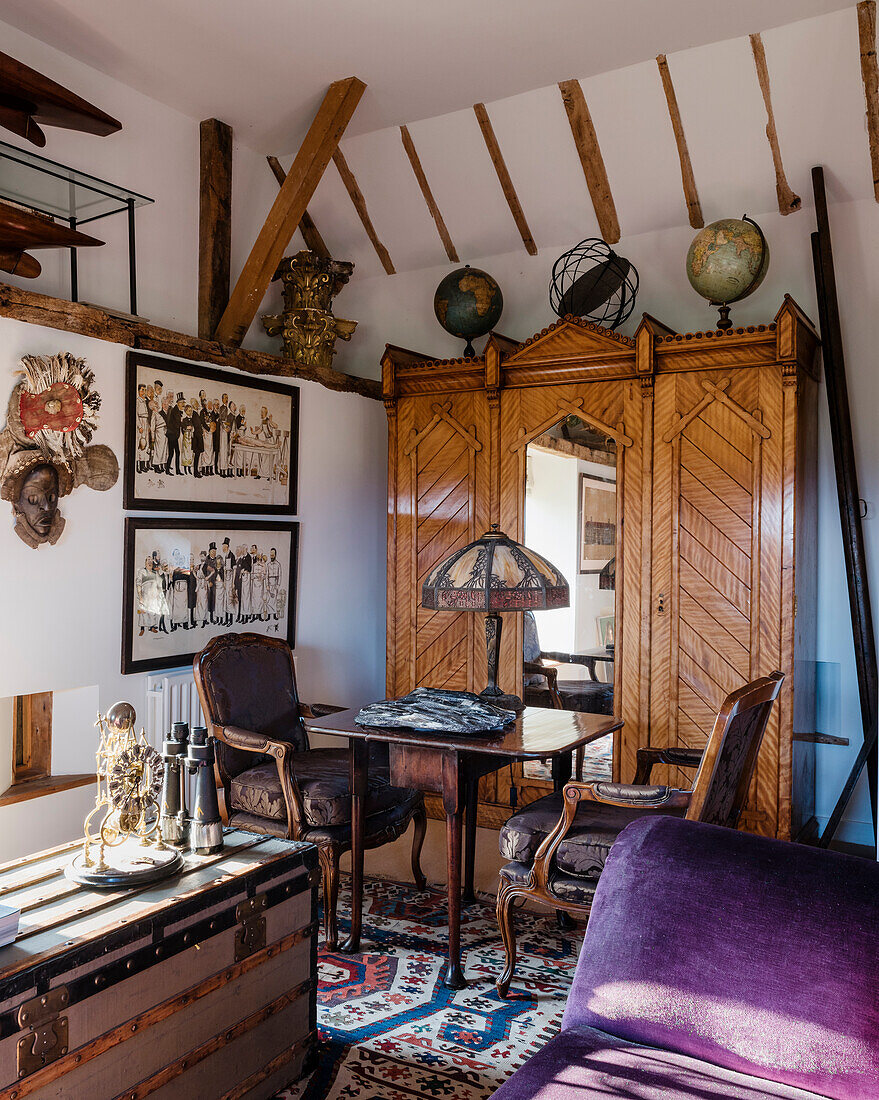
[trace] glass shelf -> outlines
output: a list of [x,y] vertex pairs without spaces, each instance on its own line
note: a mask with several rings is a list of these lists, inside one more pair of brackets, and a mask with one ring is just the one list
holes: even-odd
[[73,223],[78,227],[94,220],[151,203],[153,199],[0,141],[0,197]]

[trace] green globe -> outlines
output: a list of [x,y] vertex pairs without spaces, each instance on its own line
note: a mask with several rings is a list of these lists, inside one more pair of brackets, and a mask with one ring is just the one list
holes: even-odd
[[474,355],[470,341],[489,332],[497,323],[501,316],[503,308],[503,297],[497,282],[486,272],[467,265],[448,274],[437,287],[434,299],[435,314],[442,327],[452,335],[468,340],[464,355]]
[[749,219],[720,219],[703,228],[692,241],[686,258],[686,270],[689,281],[696,292],[715,305],[728,304],[740,300],[756,290],[764,278],[769,266],[769,246],[758,226]]

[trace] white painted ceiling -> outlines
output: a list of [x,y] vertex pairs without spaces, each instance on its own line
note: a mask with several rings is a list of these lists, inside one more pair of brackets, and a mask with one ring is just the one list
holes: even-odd
[[195,118],[218,117],[233,126],[238,139],[264,153],[293,152],[329,82],[357,74],[369,87],[348,130],[349,137],[470,107],[475,102],[502,99],[572,77],[591,77],[649,60],[659,53],[671,53],[771,28],[848,6],[838,0],[603,0],[0,0],[0,19],[128,85]]

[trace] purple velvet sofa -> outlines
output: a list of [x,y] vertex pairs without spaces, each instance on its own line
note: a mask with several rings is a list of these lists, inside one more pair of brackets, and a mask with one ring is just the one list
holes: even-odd
[[869,861],[658,815],[627,826],[614,844],[599,883],[560,1033],[495,1092],[495,1100],[627,1100],[800,1098],[828,1097],[834,1100],[879,1100],[879,866]]

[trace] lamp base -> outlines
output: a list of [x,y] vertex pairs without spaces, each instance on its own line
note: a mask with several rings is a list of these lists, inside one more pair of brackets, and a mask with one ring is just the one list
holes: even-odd
[[501,708],[517,712],[524,710],[525,705],[522,699],[517,696],[506,694],[486,688],[479,693],[479,697],[482,701]]

